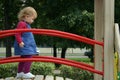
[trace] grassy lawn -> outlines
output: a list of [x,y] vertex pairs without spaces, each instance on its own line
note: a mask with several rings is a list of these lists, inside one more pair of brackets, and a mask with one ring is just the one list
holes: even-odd
[[[72,57],[74,58],[66,58],[68,59],[80,62],[85,62],[89,63],[90,61],[90,59],[88,58],[76,58]],[[75,53],[71,54],[72,53],[68,54],[67,52],[66,56],[83,56],[79,53],[77,53],[73,54]],[[38,55],[43,56],[53,56],[53,54],[49,53],[41,53]],[[0,53],[0,57],[5,57],[6,54],[4,53]],[[57,55],[60,56],[60,54]]]
[[[83,54],[81,53],[66,53],[66,56],[83,56]],[[38,55],[45,56],[52,56],[54,54],[48,53],[41,53]],[[0,53],[0,56],[5,56],[7,54],[3,53]],[[56,55],[60,56],[62,54],[59,53]],[[13,53],[12,55],[14,55]]]
[[90,62],[90,59],[88,58],[68,58],[68,59],[80,62]]
[[0,57],[5,56],[7,54],[3,53],[0,53]]

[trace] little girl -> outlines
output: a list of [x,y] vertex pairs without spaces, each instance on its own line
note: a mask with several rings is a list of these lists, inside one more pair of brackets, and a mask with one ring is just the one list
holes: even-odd
[[[14,47],[15,55],[20,55],[22,59],[23,58],[31,58],[33,54],[34,55],[37,54],[36,47],[36,45],[33,34],[31,33],[33,32],[20,32],[15,34],[15,38]],[[30,24],[34,22],[34,19],[38,18],[37,17],[37,13],[34,8],[30,7],[26,7],[24,8],[19,12],[18,17],[19,21],[17,25],[17,28],[15,29],[31,29],[31,28]],[[16,78],[29,78],[27,79],[31,78],[34,78],[35,76],[31,73],[30,72],[30,67],[32,62],[19,62],[18,67],[18,72]]]

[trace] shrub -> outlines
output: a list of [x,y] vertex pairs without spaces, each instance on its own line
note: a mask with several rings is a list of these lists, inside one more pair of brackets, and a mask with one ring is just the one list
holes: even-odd
[[15,76],[17,72],[17,64],[16,63],[13,63],[9,64],[1,64],[0,67],[0,77],[3,78],[13,76]]
[[[45,75],[49,75],[53,74],[53,70],[55,69],[54,65],[51,63],[33,63],[31,67],[31,72],[36,75],[36,74],[40,75],[38,74]],[[1,64],[0,67],[0,77],[3,78],[7,77],[16,76],[17,70],[17,65],[19,64],[15,63],[11,63],[9,64]]]
[[[34,62],[31,67],[31,72],[36,75],[46,75],[44,76],[48,75],[61,76],[65,78],[68,77],[66,78],[70,78],[74,80],[86,80],[90,79],[88,80],[93,80],[93,74],[87,71],[80,69],[69,66],[63,65],[58,69],[62,72],[61,73],[56,75],[56,74],[53,73],[53,70],[55,70],[55,65],[52,63],[48,63],[38,62]],[[15,63],[10,63],[8,64],[1,64],[0,67],[0,77],[3,78],[14,76],[15,78],[17,71],[17,65],[19,64]]]
[[38,62],[37,64],[37,62],[33,64],[31,68],[32,73],[38,75],[53,75],[53,71],[55,68],[54,64],[52,63],[40,63]]
[[70,78],[74,80],[89,80],[87,79],[92,80],[93,80],[93,74],[87,71],[77,68],[76,68],[70,66],[66,66],[64,65],[60,67],[61,73],[60,75],[64,77],[66,77]]

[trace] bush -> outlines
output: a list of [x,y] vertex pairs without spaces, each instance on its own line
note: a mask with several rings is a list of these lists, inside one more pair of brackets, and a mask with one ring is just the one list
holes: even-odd
[[55,68],[54,64],[52,63],[40,63],[38,62],[37,64],[37,62],[33,64],[31,68],[31,72],[36,75],[53,75],[53,71]]
[[11,77],[11,76],[15,76],[17,72],[17,64],[16,63],[13,63],[9,64],[1,64],[0,67],[0,78]]
[[[41,75],[39,74],[44,75],[52,75],[53,73],[54,68],[55,70],[54,64],[50,63],[33,63],[31,67],[31,72],[36,75],[36,74]],[[0,67],[0,78],[11,77],[12,76],[16,76],[17,70],[17,65],[19,64],[15,63],[11,63],[9,64],[1,64]]]
[[[54,75],[53,70],[55,70],[55,65],[53,63],[49,63],[37,62],[33,62],[32,66],[31,67],[31,72],[36,75],[52,75],[57,76],[55,75],[60,76],[61,76],[65,78],[68,77],[66,78],[70,78],[74,80],[89,80],[87,79],[92,80],[93,80],[93,74],[87,71],[80,69],[69,66],[63,65],[58,69],[62,72],[59,74],[55,74]],[[19,64],[15,63],[11,63],[9,64],[1,64],[0,67],[0,77],[3,78],[14,76],[15,78],[17,71],[17,65]]]
[[66,66],[64,65],[60,67],[61,72],[60,76],[66,77],[70,78],[74,80],[89,80],[87,79],[92,80],[93,80],[93,74],[87,71],[77,68],[76,68],[70,66]]

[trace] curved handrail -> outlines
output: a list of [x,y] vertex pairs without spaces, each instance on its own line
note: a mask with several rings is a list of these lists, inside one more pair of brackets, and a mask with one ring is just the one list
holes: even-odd
[[30,61],[41,62],[49,62],[61,64],[65,64],[66,65],[75,67],[90,71],[91,72],[96,73],[102,75],[103,75],[103,72],[101,71],[95,70],[95,69],[88,66],[84,65],[81,63],[80,63],[73,61],[65,59],[58,58],[52,57],[47,57],[43,56],[45,57],[39,56],[35,56],[31,58],[21,58],[19,57],[15,58],[17,57],[10,58],[6,59],[8,58],[4,59],[0,59],[0,64],[8,63],[17,62],[26,62]]
[[[74,40],[81,42],[87,43],[88,44],[93,45],[97,44],[101,46],[104,46],[104,43],[99,41],[93,40],[85,37],[70,33],[56,30],[44,29],[17,29],[13,30],[8,30],[0,31],[0,38],[5,38],[3,37],[12,36],[16,34],[14,33],[25,32],[33,32],[34,34],[45,35],[60,37],[69,39]],[[23,58],[25,59],[18,57],[12,57],[10,58],[0,59],[0,64],[9,63],[15,62],[30,61],[41,62],[39,61],[46,62],[51,62],[56,63],[63,64],[71,66],[80,68],[93,72],[98,74],[103,75],[103,72],[101,71],[99,71],[92,68],[94,67],[80,62],[77,62],[69,60],[56,58],[58,59],[51,57],[39,57],[27,58]]]
[[0,31],[0,38],[5,37],[11,35],[13,35],[18,32],[33,32],[35,34],[41,34],[45,35],[54,36],[65,38],[71,39],[74,40],[81,42],[82,42],[93,45],[96,44],[101,45],[99,46],[104,46],[104,43],[99,41],[93,40],[82,36],[70,33],[56,30],[44,29],[22,29],[16,30],[17,29],[13,30],[8,30]]
[[[73,63],[82,65],[90,68],[94,68],[94,67],[85,63],[81,62],[77,62],[72,60],[67,60],[66,58],[66,60],[62,58],[58,58],[46,56],[32,56],[35,58],[42,58],[53,59],[58,60],[67,61]],[[5,60],[14,59],[21,58],[18,56],[12,56],[14,57],[9,57],[0,59],[1,61]]]

